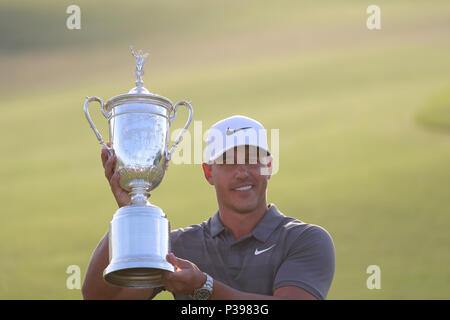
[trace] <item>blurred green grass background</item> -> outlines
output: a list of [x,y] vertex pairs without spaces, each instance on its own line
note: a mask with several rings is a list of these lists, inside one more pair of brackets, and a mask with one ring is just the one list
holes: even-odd
[[[244,114],[259,120],[269,129],[280,129],[279,172],[270,179],[268,196],[285,214],[326,228],[332,236],[336,247],[336,272],[328,299],[448,299],[450,283],[450,220],[450,2],[442,0],[422,1],[376,1],[381,8],[382,30],[370,31],[366,28],[367,8],[373,2],[355,1],[188,1],[84,1],[75,3],[81,7],[81,30],[68,30],[66,9],[73,1],[0,1],[0,134],[1,140],[0,183],[0,299],[81,299],[81,291],[66,288],[68,265],[80,265],[83,279],[91,253],[106,230],[116,207],[102,170],[99,146],[82,112],[85,96],[97,95],[105,99],[126,92],[134,86],[134,61],[128,50],[130,44],[151,53],[145,69],[145,87],[176,102],[181,99],[192,100],[195,120],[202,121],[203,132],[216,121],[234,114]],[[162,184],[152,194],[151,200],[166,212],[174,229],[206,220],[216,209],[215,191],[204,181],[200,164],[178,165],[171,164]],[[368,290],[366,267],[377,264],[381,269],[381,290]],[[107,128],[105,120],[92,107],[91,114],[105,137]],[[180,111],[172,129],[183,127],[187,114]],[[170,299],[171,295],[164,293],[157,298]]]

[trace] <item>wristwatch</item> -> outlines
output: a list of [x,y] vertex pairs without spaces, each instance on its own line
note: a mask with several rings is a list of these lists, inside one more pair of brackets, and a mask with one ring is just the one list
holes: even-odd
[[195,300],[208,300],[212,294],[213,288],[213,278],[209,275],[206,273],[204,273],[206,277],[206,280],[202,287],[194,290],[192,297]]

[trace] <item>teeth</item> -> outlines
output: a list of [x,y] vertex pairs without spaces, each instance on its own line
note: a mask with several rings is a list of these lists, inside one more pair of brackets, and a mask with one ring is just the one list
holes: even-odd
[[236,188],[235,190],[243,191],[251,189],[252,187],[250,184],[249,186],[239,187],[241,188]]

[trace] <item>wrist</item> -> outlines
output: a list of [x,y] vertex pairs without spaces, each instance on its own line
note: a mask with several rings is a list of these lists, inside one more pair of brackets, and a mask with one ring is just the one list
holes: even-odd
[[196,290],[197,290],[203,287],[206,282],[207,278],[205,273],[204,273],[199,270],[198,275],[195,280],[194,283],[192,293],[191,291],[191,296],[193,296]]
[[194,300],[207,300],[211,297],[213,289],[213,283],[214,281],[212,277],[205,273],[201,273],[203,274],[202,281],[202,285],[194,290],[191,296]]

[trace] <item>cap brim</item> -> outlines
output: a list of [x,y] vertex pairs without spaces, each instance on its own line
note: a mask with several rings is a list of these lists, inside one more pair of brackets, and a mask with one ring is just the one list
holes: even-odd
[[260,146],[256,145],[248,144],[243,144],[245,145],[240,145],[232,146],[224,150],[215,157],[212,159],[210,159],[206,162],[210,164],[212,163],[216,160],[223,156],[223,154],[227,152],[236,147],[240,147],[244,146],[255,147],[255,148],[264,150],[267,154],[267,156],[269,156],[271,155],[270,151]]

